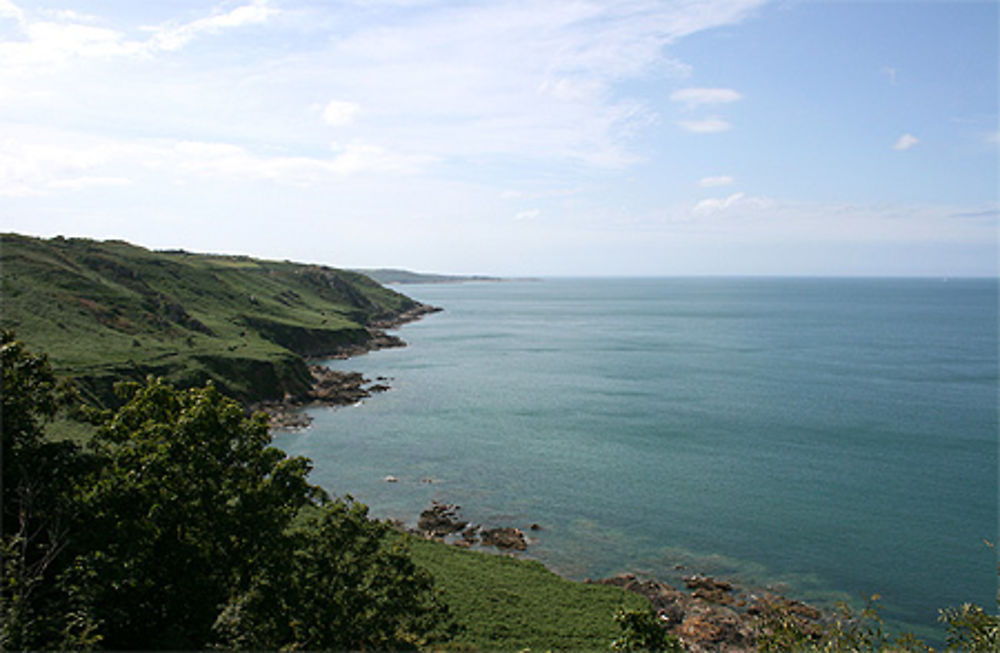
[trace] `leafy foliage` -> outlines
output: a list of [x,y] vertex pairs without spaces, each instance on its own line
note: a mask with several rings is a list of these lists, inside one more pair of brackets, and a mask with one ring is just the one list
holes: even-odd
[[[289,648],[328,649],[394,648],[431,639],[448,617],[433,591],[431,578],[414,566],[405,550],[387,536],[387,526],[368,520],[366,508],[349,500],[333,501],[307,481],[309,460],[289,457],[272,446],[263,417],[246,418],[241,407],[211,386],[180,391],[159,380],[121,386],[124,405],[97,430],[89,453],[68,442],[52,443],[41,440],[41,418],[50,413],[53,375],[44,358],[29,355],[9,334],[4,334],[4,509],[2,625],[0,639],[3,648],[201,649],[212,645],[267,649]],[[303,510],[314,515],[295,528],[292,523]]]
[[948,608],[941,611],[940,620],[947,625],[947,643],[950,650],[973,651],[1000,651],[1000,615],[991,615],[979,606],[971,604],[965,604],[957,608]]
[[2,520],[2,572],[0,578],[0,648],[61,648],[85,645],[94,642],[93,625],[81,614],[78,593],[59,590],[58,581],[70,542],[75,484],[87,471],[90,458],[82,454],[77,446],[69,442],[49,442],[44,439],[44,425],[56,412],[55,379],[46,356],[32,354],[8,331],[0,331],[0,364],[2,368]]
[[768,604],[758,618],[757,633],[759,651],[843,652],[864,651],[882,651],[919,652],[932,650],[909,632],[894,637],[884,631],[878,605],[879,595],[872,595],[860,611],[855,611],[845,603],[839,603],[834,614],[826,623],[816,623],[803,617],[784,603]]
[[[959,607],[950,607],[940,611],[939,620],[945,624],[947,629],[947,642],[949,649],[967,651],[1000,651],[1000,612],[993,616],[981,607],[973,604],[964,604]],[[995,543],[986,540],[986,545],[991,549],[995,549]],[[1000,608],[1000,589],[998,591],[997,604]],[[996,568],[1000,576],[1000,562]]]
[[651,609],[641,610],[626,610],[620,607],[613,618],[621,629],[621,635],[611,643],[612,650],[621,651],[677,652],[684,651],[677,637],[669,633],[656,614]]
[[432,577],[416,567],[401,543],[391,538],[388,525],[367,519],[367,508],[348,499],[324,503],[295,534],[295,554],[283,564],[261,567],[249,589],[231,598],[215,625],[223,646],[242,649],[265,648],[272,642],[293,642],[295,647],[310,650],[406,650],[453,633],[446,608],[434,598]]

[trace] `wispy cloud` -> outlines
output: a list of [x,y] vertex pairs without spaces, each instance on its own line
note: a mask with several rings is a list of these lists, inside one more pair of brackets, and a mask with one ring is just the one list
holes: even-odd
[[746,195],[742,192],[736,192],[724,198],[711,198],[702,200],[696,203],[691,211],[696,214],[709,214],[727,210],[736,206],[745,201]]
[[[313,105],[327,126],[349,126],[357,142],[391,144],[389,149],[457,163],[496,160],[621,169],[643,159],[641,135],[659,120],[650,98],[624,92],[622,82],[658,75],[683,75],[688,67],[669,56],[669,46],[687,35],[745,20],[765,0],[722,0],[679,6],[636,0],[608,3],[592,1],[530,5],[511,0],[482,4],[413,3],[402,22],[394,3],[330,8],[323,4],[281,5],[246,0],[193,20],[158,22],[146,28],[64,14],[58,20],[2,0],[3,11],[20,21],[22,39],[0,42],[0,95],[31,110],[87,99],[87,111],[102,116],[100,125],[125,124],[141,136],[240,142],[250,151],[293,150],[290,154],[314,157],[319,125],[303,119]],[[213,47],[210,70],[189,44],[256,26],[254,45],[240,49],[240,57],[217,56]],[[724,130],[729,123],[692,121],[687,128],[703,132]],[[41,72],[64,83],[34,84]],[[376,156],[354,152],[345,161]],[[89,63],[86,77],[73,74]]]
[[339,100],[331,100],[325,107],[322,114],[324,122],[332,126],[344,126],[350,124],[358,113],[361,107],[358,104],[351,102]]
[[673,92],[670,96],[671,101],[683,103],[687,109],[692,109],[705,105],[728,104],[742,99],[743,95],[735,90],[726,88],[685,88]]
[[732,125],[727,121],[717,117],[702,119],[703,120],[678,121],[678,125],[687,131],[695,133],[716,133],[726,131],[731,129]]
[[61,191],[75,191],[101,186],[106,187],[127,186],[145,174],[173,180],[218,178],[252,182],[265,181],[298,186],[334,181],[355,175],[418,174],[437,160],[431,156],[397,151],[375,144],[360,142],[334,147],[329,156],[289,156],[259,154],[239,145],[223,142],[154,140],[135,142],[101,139],[73,139],[57,132],[23,140],[13,138],[0,142],[0,196],[14,197],[35,196]]
[[897,140],[893,146],[893,149],[899,151],[905,151],[915,146],[921,141],[910,133],[903,133]]
[[715,176],[705,177],[699,180],[698,185],[706,188],[711,187],[716,187],[725,186],[733,184],[735,180],[732,176],[724,175],[720,176]]
[[78,59],[104,59],[133,56],[149,56],[158,52],[179,50],[200,34],[213,35],[225,30],[264,22],[278,11],[266,5],[268,0],[257,0],[222,13],[183,23],[148,26],[141,29],[149,34],[145,39],[131,38],[122,30],[96,25],[98,17],[79,13],[73,10],[39,10],[37,19],[10,0],[0,0],[0,18],[11,18],[17,21],[23,39],[0,41],[0,70],[8,73],[15,72],[36,74],[54,66],[61,66]]
[[889,81],[890,85],[895,86],[897,85],[897,69],[893,67],[888,66],[884,66],[879,70],[882,74],[886,75]]
[[149,28],[153,35],[145,45],[147,50],[163,50],[172,51],[182,48],[199,34],[216,34],[227,29],[262,23],[278,11],[268,6],[267,0],[255,0],[249,4],[237,7],[229,11],[174,26],[169,25]]
[[541,210],[536,208],[530,209],[521,211],[515,214],[514,219],[518,221],[532,220],[538,218],[541,214]]

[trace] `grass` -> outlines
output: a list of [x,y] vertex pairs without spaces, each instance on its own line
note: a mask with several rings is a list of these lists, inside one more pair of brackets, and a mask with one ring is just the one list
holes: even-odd
[[225,391],[247,402],[304,391],[310,382],[301,356],[333,352],[342,344],[368,339],[366,325],[409,309],[416,303],[360,274],[319,266],[229,256],[193,254],[181,251],[155,252],[123,242],[57,238],[46,240],[13,234],[0,235],[3,309],[0,326],[11,329],[34,350],[48,353],[58,376],[78,378],[93,400],[107,400],[113,379],[161,375],[180,385],[199,384],[211,379]]
[[558,576],[536,561],[461,549],[454,546],[407,536],[413,560],[431,573],[456,619],[465,630],[452,644],[462,647],[490,651],[550,650],[607,651],[612,640],[621,633],[612,618],[618,608],[647,608],[647,599],[614,587],[574,582]]

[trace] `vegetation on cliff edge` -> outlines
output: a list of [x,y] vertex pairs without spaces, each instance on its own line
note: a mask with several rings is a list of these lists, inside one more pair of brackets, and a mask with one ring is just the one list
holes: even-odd
[[331,354],[349,347],[364,347],[373,337],[368,327],[380,321],[390,320],[418,304],[361,274],[315,265],[260,260],[247,257],[195,254],[179,251],[152,251],[120,241],[54,238],[47,240],[5,233],[0,238],[3,308],[0,327],[14,329],[29,346],[48,352],[58,377],[74,377],[87,398],[105,403],[114,401],[112,385],[122,379],[140,380],[153,373],[185,388],[211,381],[226,394],[245,401],[280,398],[308,391],[312,379],[301,357]]

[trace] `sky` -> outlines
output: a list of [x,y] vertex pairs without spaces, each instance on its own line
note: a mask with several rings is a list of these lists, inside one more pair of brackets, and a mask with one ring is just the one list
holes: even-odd
[[248,255],[349,267],[395,267],[428,272],[516,275],[629,275],[997,276],[1000,138],[998,100],[998,3],[991,1],[544,0],[473,2],[425,0],[159,0],[0,0],[0,231],[126,240],[146,247]]

